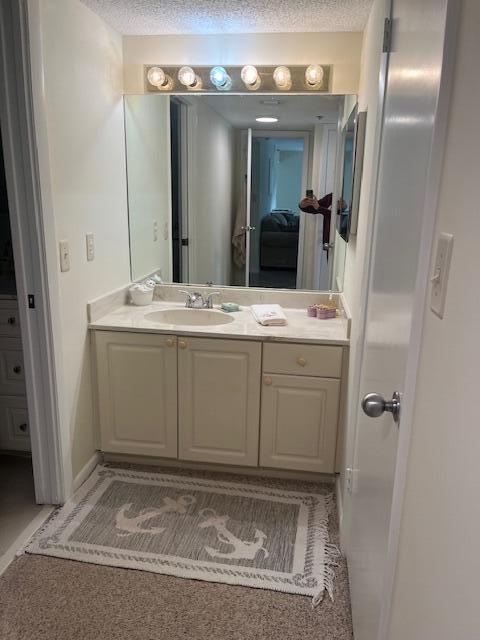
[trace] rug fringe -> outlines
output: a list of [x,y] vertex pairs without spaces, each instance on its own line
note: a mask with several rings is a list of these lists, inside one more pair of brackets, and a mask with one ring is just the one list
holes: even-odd
[[322,537],[324,541],[324,577],[323,584],[317,594],[313,597],[312,604],[312,608],[314,608],[323,602],[325,596],[325,592],[327,592],[331,600],[334,601],[333,592],[334,588],[335,572],[334,568],[340,566],[338,561],[341,556],[341,552],[338,546],[332,543],[327,542],[329,533],[328,528],[328,523],[329,517],[334,513],[335,503],[333,494],[329,494],[324,497],[326,511],[325,516],[317,528],[317,535]]

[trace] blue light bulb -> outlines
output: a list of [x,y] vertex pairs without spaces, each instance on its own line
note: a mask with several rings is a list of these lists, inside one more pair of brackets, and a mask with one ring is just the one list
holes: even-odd
[[230,77],[224,67],[220,66],[215,66],[217,67],[212,68],[210,74],[210,79],[213,85],[218,88],[224,89],[227,84],[231,83]]

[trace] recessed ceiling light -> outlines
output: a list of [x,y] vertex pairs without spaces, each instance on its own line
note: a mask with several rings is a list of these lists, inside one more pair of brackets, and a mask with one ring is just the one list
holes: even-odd
[[272,116],[260,116],[255,118],[257,122],[266,123],[274,123],[278,122],[278,117]]

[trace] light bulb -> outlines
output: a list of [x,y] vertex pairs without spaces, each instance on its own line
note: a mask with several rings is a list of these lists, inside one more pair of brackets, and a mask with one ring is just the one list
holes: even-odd
[[196,83],[196,75],[194,71],[190,66],[184,66],[180,68],[178,74],[178,78],[179,82],[185,86],[190,87],[194,86]]
[[309,65],[305,72],[305,77],[306,81],[309,86],[318,86],[322,83],[324,73],[323,68],[319,65]]
[[159,87],[164,84],[166,77],[164,71],[159,67],[151,67],[147,73],[147,77],[148,81],[152,86]]
[[279,66],[274,70],[273,77],[274,81],[278,88],[283,89],[289,89],[291,86],[291,74],[289,68],[285,66]]
[[262,123],[275,123],[279,121],[278,117],[274,116],[258,116],[257,118],[256,116],[256,121]]
[[212,68],[210,74],[210,79],[213,85],[219,89],[226,90],[232,86],[232,82],[230,77],[224,67],[218,66]]
[[256,84],[259,79],[259,75],[257,70],[255,66],[251,65],[247,65],[242,68],[241,73],[241,78],[244,83],[248,87],[252,88]]

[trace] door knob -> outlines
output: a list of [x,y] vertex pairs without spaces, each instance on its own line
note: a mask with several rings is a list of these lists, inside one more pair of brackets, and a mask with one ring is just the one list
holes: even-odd
[[174,340],[172,338],[168,338],[166,341],[166,344],[168,347],[172,347],[174,344]]
[[184,349],[187,347],[187,343],[185,341],[181,340],[178,343],[179,348]]
[[392,413],[393,418],[396,423],[398,423],[400,415],[400,405],[401,405],[399,392],[394,392],[391,401],[386,401],[383,396],[377,393],[370,393],[365,396],[362,401],[362,409],[366,415],[373,418],[380,417],[384,412],[388,412]]

